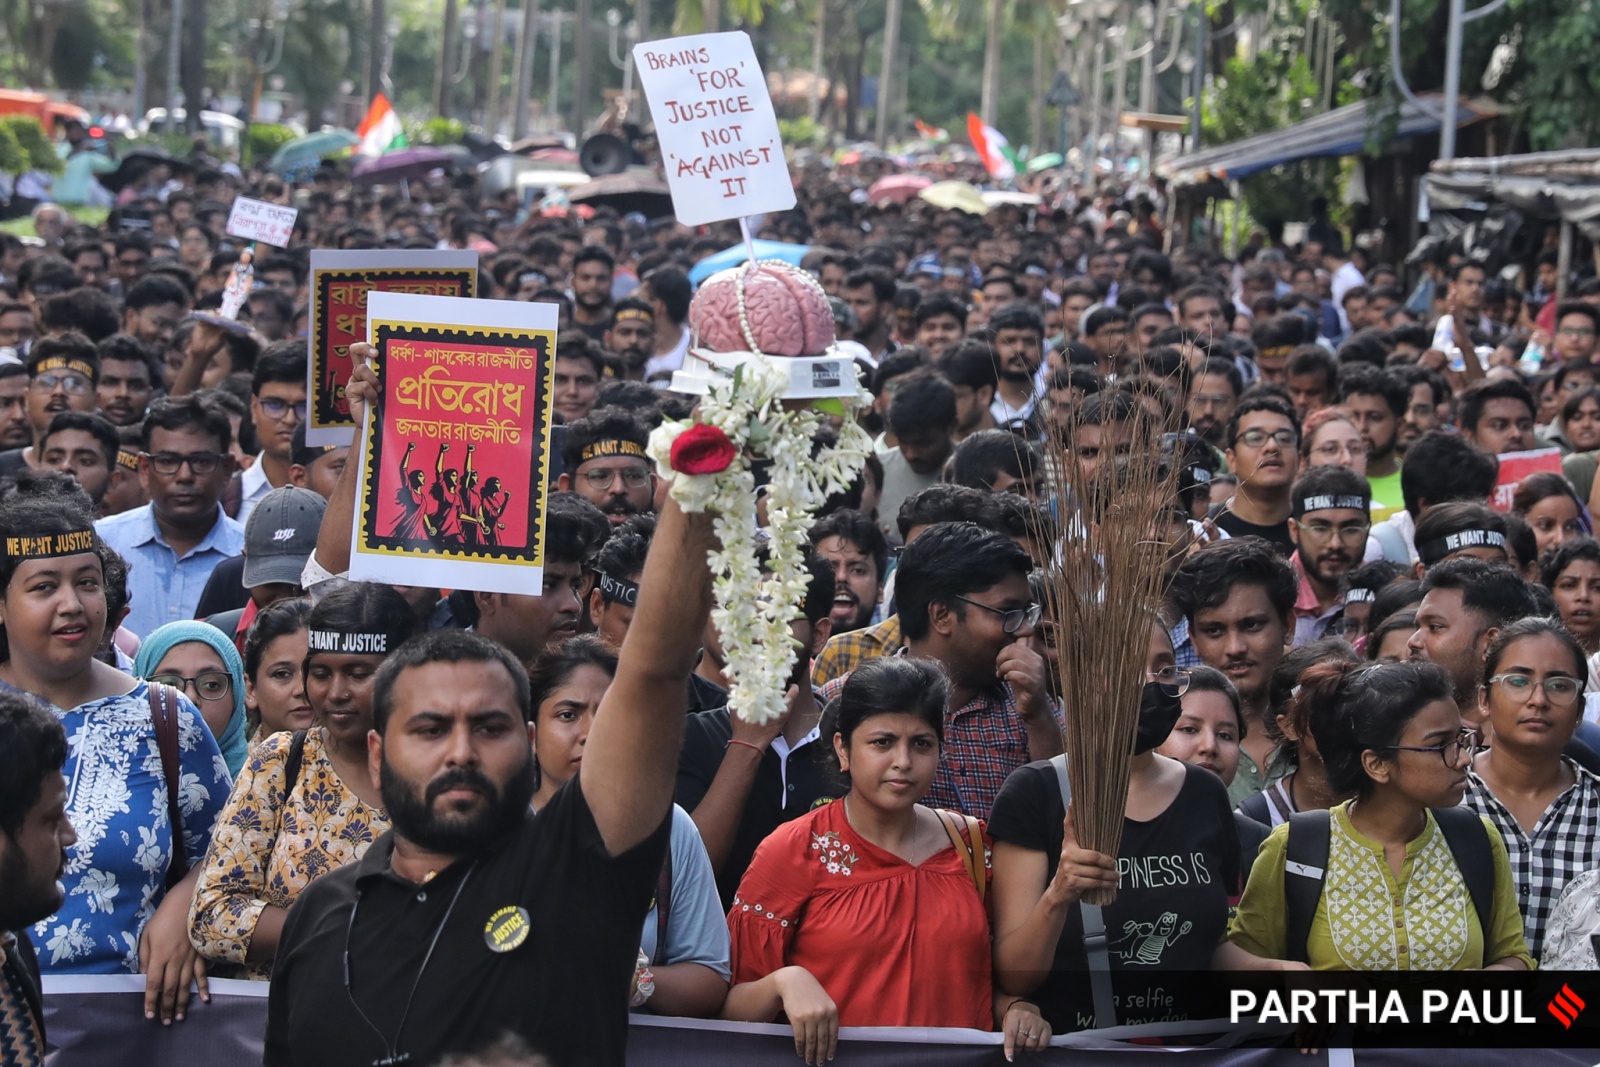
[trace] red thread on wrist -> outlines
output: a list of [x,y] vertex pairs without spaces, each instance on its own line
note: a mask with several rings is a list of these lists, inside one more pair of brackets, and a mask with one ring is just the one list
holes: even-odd
[[763,755],[765,751],[764,747],[749,742],[737,739],[730,739],[724,748],[734,745],[740,745],[751,749]]

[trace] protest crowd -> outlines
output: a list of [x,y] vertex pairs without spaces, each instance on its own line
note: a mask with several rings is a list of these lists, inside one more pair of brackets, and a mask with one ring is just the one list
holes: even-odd
[[[1304,968],[1335,970],[1595,969],[1600,899],[1600,559],[1592,518],[1600,492],[1600,281],[1588,266],[1561,280],[1550,252],[1507,281],[1457,247],[1397,270],[1325,224],[1291,247],[1255,234],[1237,256],[1172,246],[1159,221],[1161,188],[1060,190],[1042,206],[976,214],[870,201],[849,169],[796,168],[797,210],[760,219],[756,236],[798,242],[873,401],[858,416],[875,441],[863,472],[813,516],[784,717],[758,726],[731,714],[707,563],[711,516],[681,511],[647,449],[652,429],[695,404],[668,387],[689,354],[693,264],[740,241],[736,224],[691,227],[614,211],[530,211],[463,178],[395,192],[352,185],[330,166],[302,185],[204,165],[153,178],[124,199],[149,229],[78,226],[60,209],[40,241],[0,243],[0,932],[0,1064],[43,1062],[40,976],[144,974],[146,1026],[182,1025],[217,977],[270,981],[266,1064],[457,1063],[623,1063],[628,1013],[787,1024],[806,1063],[848,1058],[841,1026],[959,1027],[1003,1032],[1008,1057],[1085,1029],[1187,1017],[1183,1003],[1148,1011],[1166,972]],[[478,299],[556,305],[542,596],[350,581],[360,448],[306,444],[310,250],[476,250]],[[1108,505],[1084,486],[1129,459],[1135,441],[1156,442],[1176,488],[1163,505],[1144,689],[1118,856],[1082,848],[1074,835],[1061,726],[1097,708],[1066,706],[1055,661],[1064,641],[1043,574]],[[470,447],[425,445],[405,457],[410,529],[447,547],[493,544],[505,490],[477,482]],[[299,208],[289,247],[258,250],[238,332],[191,314],[216,310],[242,248],[220,231],[239,195]],[[347,401],[359,425],[381,382],[356,343]],[[1285,882],[1294,863],[1324,870],[1308,912]],[[1515,482],[1502,477],[1501,456],[1560,450]]]

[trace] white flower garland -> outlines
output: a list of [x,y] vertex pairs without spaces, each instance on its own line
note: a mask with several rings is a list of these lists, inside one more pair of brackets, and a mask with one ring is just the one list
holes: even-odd
[[[716,603],[711,614],[721,638],[731,685],[729,705],[745,721],[760,725],[786,713],[785,692],[798,651],[789,629],[806,595],[810,574],[804,565],[806,536],[815,512],[829,495],[849,488],[872,447],[871,437],[856,423],[854,409],[870,404],[870,394],[860,389],[853,402],[844,399],[845,417],[837,445],[811,457],[813,439],[824,417],[815,407],[785,408],[782,398],[790,377],[780,360],[755,354],[725,382],[712,385],[689,420],[663,423],[651,435],[647,449],[661,476],[671,480],[671,495],[685,512],[714,511],[714,529],[721,547],[708,553]],[[717,427],[730,439],[737,452],[729,468],[715,474],[689,475],[673,471],[670,461],[673,441],[696,422]],[[764,577],[757,553],[763,544],[756,525],[753,461],[770,460],[767,490],[767,531],[768,572]]]

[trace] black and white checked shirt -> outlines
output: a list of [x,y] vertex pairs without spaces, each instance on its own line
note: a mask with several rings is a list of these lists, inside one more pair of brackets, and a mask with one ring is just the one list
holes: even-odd
[[1470,768],[1463,805],[1490,819],[1499,831],[1507,849],[1530,953],[1539,959],[1547,922],[1567,883],[1596,866],[1600,852],[1600,779],[1568,759],[1562,760],[1575,776],[1574,784],[1553,800],[1531,832],[1525,832],[1510,811],[1494,796],[1484,781]]

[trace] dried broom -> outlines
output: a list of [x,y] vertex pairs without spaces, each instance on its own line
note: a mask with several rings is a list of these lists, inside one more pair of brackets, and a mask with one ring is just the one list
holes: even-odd
[[[1104,438],[1099,467],[1086,484],[1077,475],[1073,444],[1083,425],[1075,426],[1068,441],[1048,434],[1043,445],[1051,468],[1074,483],[1069,487],[1080,508],[1075,522],[1070,519],[1046,573],[1049,611],[1056,624],[1060,682],[1065,712],[1064,744],[1073,799],[1074,828],[1080,846],[1116,857],[1123,829],[1133,751],[1150,644],[1150,629],[1162,595],[1162,565],[1170,548],[1165,539],[1177,494],[1178,466],[1161,454],[1161,425],[1143,409],[1125,424],[1133,431],[1127,454],[1113,457],[1114,423],[1100,423]],[[1108,904],[1115,898],[1115,889],[1085,894],[1086,903]],[[1058,484],[1057,491],[1065,507],[1068,487]]]

